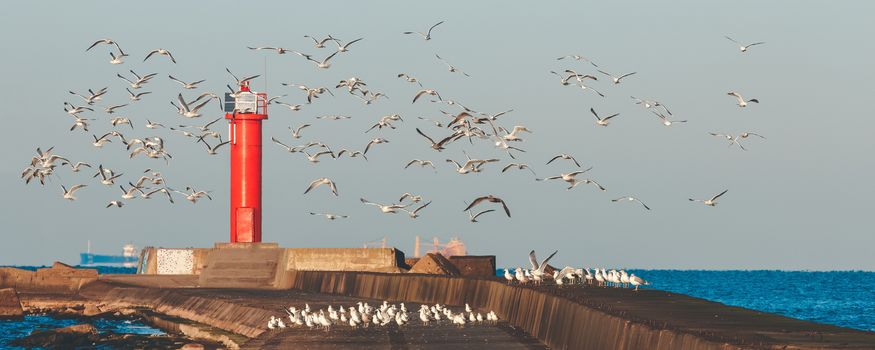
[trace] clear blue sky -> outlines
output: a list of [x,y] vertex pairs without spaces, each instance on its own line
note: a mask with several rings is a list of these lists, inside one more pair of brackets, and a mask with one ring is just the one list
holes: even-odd
[[[291,247],[354,247],[382,237],[411,255],[415,236],[461,237],[472,254],[496,254],[500,265],[524,265],[530,248],[544,255],[557,248],[556,265],[659,268],[875,269],[872,222],[875,163],[875,121],[871,108],[874,46],[871,2],[592,2],[528,3],[443,1],[395,3],[323,2],[266,4],[230,2],[203,4],[158,1],[147,4],[108,2],[13,3],[0,16],[4,112],[0,217],[3,223],[0,264],[45,264],[57,260],[76,262],[88,239],[98,252],[117,252],[124,243],[170,247],[205,246],[228,239],[228,150],[210,158],[202,146],[167,130],[144,129],[145,118],[168,125],[188,123],[168,104],[181,89],[166,74],[187,80],[208,79],[200,91],[222,92],[230,81],[225,66],[242,75],[263,73],[266,58],[268,79],[255,82],[256,89],[287,96],[285,102],[304,103],[304,95],[280,82],[331,86],[354,75],[391,97],[368,106],[339,90],[296,112],[274,107],[264,133],[290,142],[289,126],[313,124],[296,143],[317,140],[339,148],[363,149],[369,138],[380,136],[392,141],[369,152],[370,161],[346,157],[313,165],[266,142],[265,148],[264,240]],[[457,142],[440,154],[430,149],[414,127],[436,136],[444,132],[415,117],[442,118],[437,104],[410,101],[418,88],[395,77],[401,71],[413,75],[442,94],[484,112],[516,111],[501,118],[502,126],[524,125],[533,130],[518,146],[528,151],[519,157],[543,177],[573,170],[566,162],[543,164],[558,152],[573,153],[609,191],[602,193],[587,185],[566,192],[562,183],[536,183],[528,172],[499,172],[510,159],[488,142]],[[74,174],[63,168],[45,187],[24,184],[17,178],[37,147],[55,146],[58,154],[125,172],[123,183],[134,180],[146,167],[163,171],[170,187],[212,189],[214,200],[170,205],[159,199],[129,201],[123,209],[102,207],[120,195],[118,188],[100,185],[86,172]],[[81,103],[66,91],[110,87],[101,105],[128,102],[124,81],[114,76],[129,70],[160,74],[142,90],[154,92],[120,112],[134,120],[136,129],[118,128],[129,137],[163,136],[174,160],[130,159],[118,143],[95,150],[89,138],[110,131],[109,116],[100,110],[86,115],[96,119],[90,133],[67,131],[73,120],[62,111],[62,101]],[[577,53],[588,56],[609,72],[639,72],[615,87],[602,77],[591,85],[607,95],[605,99],[562,85],[548,71],[570,68],[593,74],[595,69],[582,62],[556,61],[555,57]],[[331,69],[319,70],[299,56],[247,51],[246,46],[281,46],[323,57],[332,49],[315,49],[304,34],[363,40],[335,58]],[[401,215],[384,215],[358,201],[360,196],[378,202],[396,201],[403,192],[415,192],[435,202],[415,221]],[[507,200],[514,218],[486,214],[477,225],[467,222],[462,202],[490,192]],[[502,162],[477,175],[458,176],[444,158],[464,159],[463,150],[476,157],[500,157]],[[647,111],[631,102],[629,95],[663,101],[685,124],[665,128]],[[739,133],[748,130],[767,136],[768,141],[747,140],[748,152],[728,147],[707,132]],[[96,38],[115,38],[131,56],[124,65],[110,66],[107,46],[84,51]],[[337,199],[320,189],[306,196],[301,194],[311,180],[324,175],[337,181],[341,196]],[[396,113],[404,118],[396,130],[362,133],[381,116]],[[60,184],[88,183],[75,203],[62,200]],[[763,102],[741,110],[725,92],[735,90]],[[607,129],[594,126],[590,106],[604,114],[621,113]],[[160,47],[171,50],[179,63],[175,66],[162,57],[141,62],[147,51]],[[716,209],[686,201],[715,194],[730,189]],[[401,168],[411,158],[433,159],[439,171]],[[400,32],[423,29],[444,19],[428,42]],[[742,41],[766,41],[742,55],[724,34]],[[629,193],[639,197],[654,210],[609,200]],[[347,214],[352,218],[331,222],[306,214],[311,211]],[[473,77],[449,73],[433,54],[438,53]],[[331,122],[314,119],[321,114],[349,114],[353,120]]]

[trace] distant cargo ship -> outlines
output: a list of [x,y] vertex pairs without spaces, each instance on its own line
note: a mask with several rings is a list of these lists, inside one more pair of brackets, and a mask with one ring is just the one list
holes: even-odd
[[120,265],[126,267],[136,267],[139,257],[139,253],[135,246],[129,243],[124,245],[122,249],[122,255],[111,255],[93,254],[91,251],[91,245],[89,240],[87,252],[80,253],[81,260],[80,265],[86,266],[99,265]]

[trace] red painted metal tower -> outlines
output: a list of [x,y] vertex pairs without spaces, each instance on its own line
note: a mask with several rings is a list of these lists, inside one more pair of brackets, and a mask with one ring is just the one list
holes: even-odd
[[230,160],[230,242],[257,243],[262,242],[262,192],[262,120],[268,119],[266,93],[257,93],[250,91],[249,82],[245,81],[240,84],[238,92],[231,96],[231,101],[226,97],[226,114],[225,118],[229,120]]

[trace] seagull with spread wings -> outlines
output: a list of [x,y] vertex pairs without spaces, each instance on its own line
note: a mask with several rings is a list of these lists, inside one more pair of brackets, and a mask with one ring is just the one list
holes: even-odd
[[473,200],[463,211],[468,211],[473,207],[483,202],[496,203],[500,203],[502,206],[507,216],[511,217],[510,211],[504,200],[500,198],[490,194],[490,195],[479,197]]
[[627,201],[632,201],[637,202],[643,206],[646,210],[651,210],[651,208],[647,206],[647,205],[637,198],[632,196],[623,196],[625,197],[615,198],[617,199],[612,199],[612,202]]
[[322,177],[311,182],[308,187],[303,194],[306,194],[312,190],[322,185],[328,185],[331,191],[335,196],[339,196],[336,185],[333,181],[326,177]]
[[765,42],[756,42],[749,44],[746,45],[739,42],[735,40],[728,36],[725,36],[725,38],[739,45],[739,49],[741,53],[747,52],[748,48],[757,45],[765,44]]
[[175,59],[172,55],[168,50],[162,48],[158,48],[151,51],[149,53],[144,59],[144,62],[153,55],[157,53],[158,54],[164,56],[168,56],[175,65],[177,63]]
[[715,207],[717,204],[717,199],[723,195],[728,191],[728,189],[708,199],[694,199],[690,198],[689,201],[700,202],[708,206]]
[[432,26],[428,29],[427,33],[416,32],[410,31],[403,32],[403,34],[417,34],[421,36],[425,41],[431,40],[431,34],[433,29],[443,23],[444,23],[444,21],[440,21]]
[[595,123],[600,126],[605,127],[609,125],[609,124],[608,120],[615,117],[619,115],[619,113],[616,113],[606,117],[602,118],[598,115],[594,108],[590,108],[591,113],[594,115],[597,121]]

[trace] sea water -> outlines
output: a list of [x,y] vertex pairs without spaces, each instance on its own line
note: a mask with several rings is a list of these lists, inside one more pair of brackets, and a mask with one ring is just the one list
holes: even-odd
[[[626,269],[651,283],[647,288],[669,291],[740,307],[806,320],[869,331],[875,331],[875,272],[849,271],[816,272],[802,271],[744,270],[652,270]],[[503,269],[499,269],[498,275],[503,276]]]
[[[27,315],[23,319],[15,320],[0,320],[0,349],[25,349],[7,345],[13,340],[21,338],[26,336],[37,330],[48,330],[65,327],[77,324],[84,323],[81,319],[62,318],[58,318],[48,315]],[[148,326],[137,320],[130,320],[103,318],[98,318],[87,321],[91,324],[100,332],[105,332],[109,331],[121,334],[141,334],[145,335],[164,334],[162,331]]]
[[[23,319],[13,320],[0,320],[0,349],[24,349],[8,346],[9,342],[29,335],[36,330],[47,330],[65,327],[86,322],[80,319],[70,318],[60,318],[49,315],[27,315]],[[109,331],[121,334],[141,334],[145,335],[164,334],[161,330],[146,325],[140,321],[134,320],[107,318],[96,318],[86,321],[91,324],[100,332],[105,332]],[[136,269],[132,268],[100,267],[96,269],[101,273],[134,273]],[[24,269],[33,270],[42,267],[24,266],[17,266]]]

